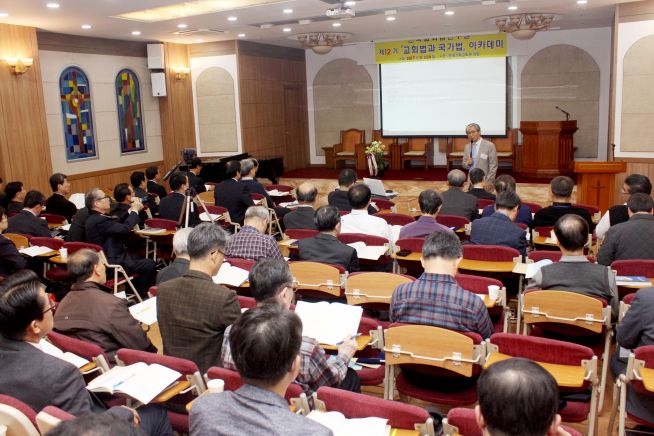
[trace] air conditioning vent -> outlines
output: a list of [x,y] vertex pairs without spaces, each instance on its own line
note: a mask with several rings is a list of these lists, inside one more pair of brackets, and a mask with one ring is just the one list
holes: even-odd
[[184,36],[203,37],[207,37],[219,35],[224,33],[224,31],[215,29],[186,29],[173,32],[174,35]]

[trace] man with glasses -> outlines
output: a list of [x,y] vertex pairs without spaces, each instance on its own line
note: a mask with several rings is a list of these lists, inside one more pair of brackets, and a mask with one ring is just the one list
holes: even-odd
[[[360,392],[360,379],[354,370],[348,368],[349,363],[356,350],[357,344],[354,339],[348,338],[339,346],[338,353],[333,359],[327,360],[327,356],[315,339],[303,336],[300,352],[301,358],[299,372],[294,382],[303,387],[305,393],[309,396],[321,386],[330,386],[356,392]],[[284,260],[270,259],[262,259],[251,270],[248,278],[250,286],[250,290],[258,305],[275,301],[289,311],[294,299],[294,290],[293,277],[287,264]],[[237,370],[231,350],[229,336],[232,325],[225,332],[223,342],[221,359],[223,367],[233,370]]]
[[493,143],[482,138],[479,125],[475,123],[471,123],[466,128],[466,134],[470,142],[465,146],[462,164],[463,169],[469,169],[478,168],[484,171],[486,175],[485,180],[491,185],[494,181],[498,167],[496,147]]
[[224,332],[227,327],[235,322],[240,314],[240,306],[235,292],[213,282],[212,277],[217,274],[224,260],[227,235],[223,229],[211,223],[203,223],[194,228],[188,237],[187,250],[190,258],[189,269],[183,276],[167,281],[159,286],[157,300],[157,316],[162,338],[164,354],[187,359],[195,362],[203,374],[209,367],[219,365]]
[[631,174],[626,177],[621,190],[621,194],[625,202],[621,204],[613,206],[604,214],[595,229],[595,233],[598,239],[603,239],[610,228],[615,225],[629,220],[629,215],[626,201],[632,194],[641,193],[651,195],[652,185],[648,177],[640,174]]

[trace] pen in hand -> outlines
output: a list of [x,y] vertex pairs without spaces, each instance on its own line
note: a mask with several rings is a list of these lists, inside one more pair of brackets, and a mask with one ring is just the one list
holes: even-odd
[[[357,333],[357,334],[351,336],[350,339],[350,340],[355,339],[360,336],[361,336],[361,333]],[[344,343],[344,341],[339,341],[341,342],[337,342],[336,345],[338,346]]]

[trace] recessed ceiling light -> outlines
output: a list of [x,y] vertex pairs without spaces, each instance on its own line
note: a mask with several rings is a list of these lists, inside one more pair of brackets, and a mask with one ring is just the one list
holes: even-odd
[[201,43],[205,41],[202,39],[196,39],[195,42],[197,43]]
[[239,33],[238,36],[240,38],[242,38],[246,36],[246,34],[244,33]]
[[83,29],[87,29],[87,30],[92,28],[93,27],[89,24],[85,24],[81,25],[82,30]]
[[184,29],[188,27],[187,24],[181,23],[176,26],[180,29]]
[[587,4],[587,0],[577,0],[577,4],[581,5],[586,4]]
[[133,31],[132,30],[131,35],[136,36],[137,36],[141,35],[141,32],[139,31]]
[[288,27],[284,28],[283,27],[283,32],[291,32],[292,29]]
[[343,5],[348,6],[354,6],[356,5],[356,1],[347,1],[343,3],[345,4]]
[[4,12],[0,12],[0,18],[6,18],[10,15],[9,14]]
[[341,23],[339,22],[335,22],[331,25],[334,27],[341,27]]
[[395,21],[396,19],[396,17],[394,16],[387,16],[386,19],[388,21]]
[[445,13],[445,15],[451,16],[455,14],[456,13],[452,10],[447,10]]
[[59,8],[61,6],[57,3],[51,2],[52,3],[47,3],[46,5],[48,8],[55,9]]
[[287,8],[288,9],[283,9],[283,13],[288,14],[289,14],[293,13],[293,9]]
[[510,7],[509,5],[507,9],[510,10],[517,10],[518,8],[519,7],[515,5],[511,5]]
[[226,19],[228,19],[228,21],[236,21],[239,19],[235,16],[230,16]]

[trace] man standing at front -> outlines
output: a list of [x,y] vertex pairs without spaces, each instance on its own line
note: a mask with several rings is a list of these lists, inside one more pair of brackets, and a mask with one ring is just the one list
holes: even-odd
[[496,147],[493,143],[482,138],[479,125],[475,123],[471,123],[466,128],[466,134],[470,142],[465,146],[462,164],[463,169],[481,168],[486,175],[486,181],[491,184],[494,182],[498,166]]

